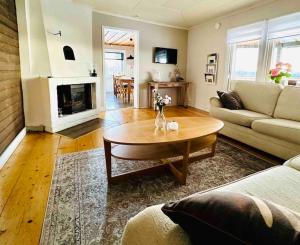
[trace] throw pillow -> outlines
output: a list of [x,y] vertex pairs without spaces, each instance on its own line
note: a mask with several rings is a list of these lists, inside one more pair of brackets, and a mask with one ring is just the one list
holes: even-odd
[[243,108],[243,105],[241,100],[239,96],[236,92],[227,92],[217,91],[217,93],[223,106],[228,109],[233,110],[238,110]]
[[286,208],[271,202],[252,196],[244,194],[224,191],[212,191],[201,194],[195,194],[179,201],[166,204],[162,207],[162,211],[175,223],[179,224],[188,234],[193,244],[279,244],[300,244],[300,215]]

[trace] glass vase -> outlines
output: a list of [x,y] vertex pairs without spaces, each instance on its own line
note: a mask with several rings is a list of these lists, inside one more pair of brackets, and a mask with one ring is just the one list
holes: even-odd
[[163,107],[159,107],[158,106],[159,110],[156,117],[155,121],[155,125],[157,129],[165,129],[166,127],[166,119],[163,112]]

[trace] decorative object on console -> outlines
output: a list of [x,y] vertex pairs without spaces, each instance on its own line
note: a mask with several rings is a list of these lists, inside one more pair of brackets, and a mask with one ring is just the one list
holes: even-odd
[[217,78],[217,73],[218,57],[217,53],[212,53],[207,56],[207,61],[205,77],[205,82],[208,84],[216,84]]
[[166,127],[166,119],[163,112],[163,107],[171,103],[171,97],[170,97],[167,95],[163,98],[158,92],[154,90],[153,92],[155,93],[155,106],[158,107],[159,110],[157,116],[155,120],[155,125],[157,129],[165,129]]
[[287,78],[292,76],[291,71],[291,64],[287,63],[286,63],[281,62],[277,63],[275,68],[270,70],[269,73],[269,75],[272,81],[277,84],[288,85],[284,83],[287,81]]
[[156,82],[160,82],[161,80],[160,72],[159,71],[154,69],[151,74],[152,78],[152,81]]
[[243,104],[239,96],[236,92],[227,92],[217,91],[217,93],[223,106],[224,107],[231,110],[236,110],[243,109]]
[[175,72],[175,77],[176,81],[184,81],[184,79],[185,78],[181,77],[181,73],[177,64],[174,74]]
[[245,194],[226,191],[211,191],[211,192],[195,194],[176,202],[172,202],[163,206],[162,211],[174,222],[180,225],[188,234],[193,244],[217,244],[221,243],[226,244],[298,244],[300,240],[299,230],[300,216],[296,213],[285,207],[281,206],[269,201]]

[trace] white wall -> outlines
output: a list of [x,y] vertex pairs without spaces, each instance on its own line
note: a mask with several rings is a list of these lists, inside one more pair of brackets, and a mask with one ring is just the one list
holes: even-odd
[[[178,49],[178,65],[184,77],[186,73],[187,36],[187,31],[140,22],[102,14],[95,12],[93,14],[93,54],[94,62],[97,67],[98,74],[102,76],[103,75],[102,66],[102,26],[115,27],[135,30],[139,31],[139,87],[140,91],[139,95],[140,107],[148,107],[147,90],[147,83],[150,79],[150,74],[154,68],[155,69],[160,71],[162,80],[170,81],[170,74],[174,74],[175,65],[159,64],[152,63],[153,47],[162,47]],[[174,88],[172,92],[168,91],[175,100],[176,96],[176,92]]]
[[[300,0],[278,0],[270,3],[245,10],[230,16],[218,18],[201,24],[191,29],[188,35],[188,52],[187,75],[187,80],[193,82],[190,91],[191,106],[209,111],[209,98],[216,95],[216,90],[225,90],[227,87],[227,82],[225,76],[226,72],[225,68],[226,66],[227,44],[226,46],[227,31],[228,29],[239,26],[253,23],[259,21],[284,15],[295,12],[300,11]],[[219,65],[218,76],[216,85],[209,85],[205,84],[204,77],[206,66],[206,61],[208,53],[219,53]],[[222,24],[221,28],[217,31],[213,26],[218,22]]]
[[[42,0],[42,7],[49,54],[51,70],[51,75],[55,77],[64,77],[85,76],[89,76],[89,69],[91,69],[93,65],[92,56],[92,10],[86,6],[66,0]],[[63,47],[66,45],[72,47],[75,55],[75,61],[66,61],[63,52]],[[57,33],[58,31],[62,31],[62,36],[55,36],[48,33],[48,32]]]
[[43,76],[50,76],[50,65],[47,45],[40,0],[16,0],[17,19],[18,23],[19,44],[20,60],[22,84],[23,96],[23,102],[25,118],[25,126],[30,125],[34,120],[38,126],[43,122],[41,122],[35,118],[30,117],[30,115],[43,114],[43,108],[39,106],[40,94],[31,93],[30,85],[37,86],[38,77]]

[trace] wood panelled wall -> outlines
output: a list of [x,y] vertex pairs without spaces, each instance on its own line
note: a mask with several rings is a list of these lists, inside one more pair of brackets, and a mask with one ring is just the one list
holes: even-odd
[[15,0],[0,0],[0,155],[24,127],[24,118],[22,98],[22,94],[20,72],[20,63],[19,52],[18,35]]

